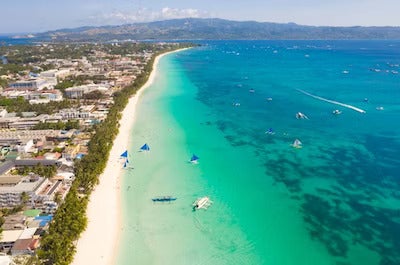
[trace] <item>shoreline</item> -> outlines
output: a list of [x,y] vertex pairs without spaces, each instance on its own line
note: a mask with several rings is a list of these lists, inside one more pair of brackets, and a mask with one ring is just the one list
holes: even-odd
[[99,183],[96,187],[91,195],[88,205],[87,214],[88,223],[86,229],[82,234],[76,245],[76,251],[72,264],[76,265],[87,264],[105,265],[114,264],[117,260],[119,252],[119,243],[121,236],[123,224],[122,216],[121,189],[122,178],[124,173],[121,161],[119,158],[121,153],[130,146],[130,133],[135,123],[136,106],[144,90],[153,84],[157,73],[159,60],[166,55],[182,51],[189,48],[184,48],[173,51],[165,52],[155,57],[153,64],[153,68],[147,81],[129,100],[122,113],[122,116],[119,122],[120,125],[118,134],[114,140],[113,144],[105,170],[99,177]]

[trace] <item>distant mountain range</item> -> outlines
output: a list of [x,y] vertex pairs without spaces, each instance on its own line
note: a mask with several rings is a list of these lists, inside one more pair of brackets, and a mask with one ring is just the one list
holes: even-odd
[[206,40],[214,39],[257,40],[307,40],[311,39],[315,40],[355,39],[396,39],[400,40],[400,27],[363,27],[359,26],[351,27],[309,26],[300,25],[293,23],[282,24],[278,23],[247,21],[243,22],[212,18],[213,19],[197,18],[186,18],[144,23],[138,23],[115,26],[85,27],[70,29],[63,29],[37,34],[35,36],[41,39],[61,41],[103,41],[115,39],[122,40],[126,39],[139,40]]

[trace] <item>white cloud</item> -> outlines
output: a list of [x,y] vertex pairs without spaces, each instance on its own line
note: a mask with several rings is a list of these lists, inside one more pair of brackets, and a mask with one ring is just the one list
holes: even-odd
[[156,11],[144,8],[133,11],[114,11],[106,13],[102,12],[91,16],[85,21],[93,25],[114,25],[131,23],[138,22],[145,22],[161,20],[181,18],[193,18],[208,17],[210,16],[208,12],[202,11],[195,9],[187,8],[189,9],[182,9],[165,7],[160,10]]
[[163,19],[183,18],[185,18],[189,17],[194,18],[203,17],[207,14],[202,14],[199,10],[195,9],[180,9],[165,7],[161,10],[161,14],[160,14]]

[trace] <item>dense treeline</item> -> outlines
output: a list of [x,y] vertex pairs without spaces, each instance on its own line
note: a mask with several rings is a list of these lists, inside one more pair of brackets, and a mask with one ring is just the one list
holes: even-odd
[[0,90],[2,88],[6,88],[8,85],[8,81],[5,79],[0,78]]
[[12,63],[8,63],[10,64],[2,65],[0,67],[0,75],[16,74],[23,71],[27,70],[31,70],[32,68],[33,67],[29,67],[18,64]]
[[34,63],[38,63],[47,59],[79,59],[92,53],[92,47],[96,45],[87,43],[88,44],[67,44],[69,45],[61,44],[37,45],[38,46],[27,45],[5,46],[0,46],[0,55],[6,55],[9,64],[21,65],[25,64]]
[[[145,67],[143,71],[137,78],[134,83],[114,95],[114,104],[110,109],[106,119],[95,127],[95,132],[88,145],[88,154],[75,163],[75,174],[76,178],[64,202],[58,210],[48,232],[43,239],[41,249],[37,252],[42,264],[51,264],[66,265],[71,263],[76,250],[75,245],[75,241],[79,239],[80,234],[84,231],[87,223],[86,210],[89,196],[99,181],[99,176],[105,168],[113,142],[119,130],[119,121],[121,117],[121,113],[127,104],[130,97],[135,94],[140,87],[146,82],[152,70],[154,59],[161,52],[157,52],[152,58]],[[164,48],[163,52],[189,46],[190,45],[169,45]]]
[[63,130],[78,129],[80,128],[79,121],[77,120],[69,120],[66,122],[61,122],[63,121],[55,122],[56,123],[52,122],[51,123],[45,122],[41,122],[36,125],[31,129],[36,130],[49,130],[47,129],[56,130]]
[[22,112],[35,112],[39,115],[42,114],[52,114],[62,109],[71,108],[77,104],[70,100],[64,100],[59,102],[53,101],[48,103],[38,104],[29,104],[29,101],[25,100],[23,97],[13,98],[0,97],[0,106],[4,106],[8,112],[15,112],[19,113]]
[[30,166],[19,167],[16,171],[17,174],[22,175],[27,175],[32,172],[44,177],[49,178],[53,177],[57,171],[57,167],[55,165],[49,166],[45,166],[41,164],[39,164],[37,165],[32,167]]

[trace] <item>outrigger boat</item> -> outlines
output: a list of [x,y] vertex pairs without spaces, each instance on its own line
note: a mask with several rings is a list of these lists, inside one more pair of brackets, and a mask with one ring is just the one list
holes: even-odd
[[150,148],[148,144],[146,142],[140,149],[140,151],[150,151]]
[[193,210],[203,209],[207,209],[212,203],[212,202],[209,197],[205,196],[205,197],[198,198],[193,204]]
[[308,119],[306,120],[310,119],[303,113],[300,112],[296,113],[296,118],[299,119]]
[[294,148],[302,148],[302,144],[300,140],[296,139],[295,140],[292,145]]
[[190,160],[190,163],[194,164],[198,164],[199,157],[194,154],[193,154]]
[[168,196],[162,196],[158,197],[152,198],[152,201],[155,202],[171,202],[176,200],[177,199],[176,197]]
[[274,135],[275,133],[276,132],[272,129],[274,128],[269,128],[265,133],[267,134]]

